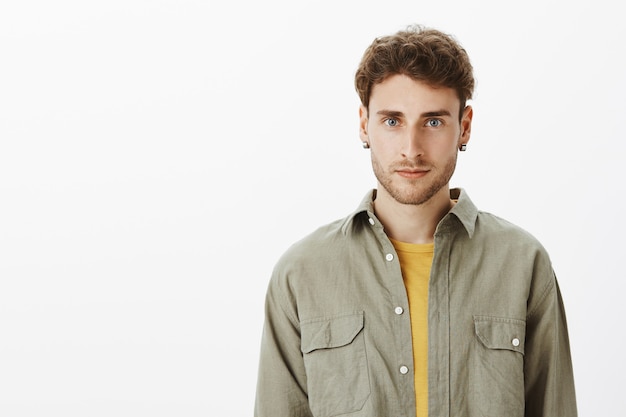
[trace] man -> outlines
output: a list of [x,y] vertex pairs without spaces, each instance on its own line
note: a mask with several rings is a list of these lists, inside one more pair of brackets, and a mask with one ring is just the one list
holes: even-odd
[[465,50],[450,36],[433,29],[415,27],[375,40],[366,50],[354,79],[360,99],[360,137],[364,147],[369,150],[378,187],[367,194],[358,209],[346,218],[324,226],[291,247],[278,262],[268,287],[255,410],[256,417],[338,416],[365,417],[428,416],[571,417],[577,414],[565,314],[557,282],[546,250],[530,234],[504,220],[476,209],[464,190],[448,188],[459,150],[464,152],[470,138],[473,110],[467,103],[474,90],[473,70]]

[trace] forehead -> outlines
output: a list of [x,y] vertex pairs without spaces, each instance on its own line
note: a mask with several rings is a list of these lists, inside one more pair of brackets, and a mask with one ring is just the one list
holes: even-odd
[[396,74],[373,86],[369,104],[370,110],[377,111],[381,109],[399,111],[408,114],[416,112],[419,113],[436,110],[449,110],[451,114],[459,109],[460,101],[454,89],[446,87],[436,87],[428,84],[423,81],[415,80],[406,75]]

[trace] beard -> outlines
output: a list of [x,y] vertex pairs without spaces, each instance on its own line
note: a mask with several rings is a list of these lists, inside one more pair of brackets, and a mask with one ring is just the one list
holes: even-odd
[[[402,204],[413,205],[420,205],[426,203],[444,187],[448,184],[455,170],[457,158],[456,154],[446,161],[442,168],[436,167],[425,163],[419,160],[413,162],[406,160],[394,163],[386,170],[381,165],[372,152],[372,165],[374,173],[380,185],[398,202]],[[403,168],[429,170],[429,171],[424,177],[413,179],[402,178],[396,174],[396,170]]]

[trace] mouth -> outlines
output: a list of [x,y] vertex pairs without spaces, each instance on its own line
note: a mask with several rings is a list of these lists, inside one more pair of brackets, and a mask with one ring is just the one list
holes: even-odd
[[429,172],[428,170],[410,169],[399,169],[401,170],[396,170],[396,173],[400,176],[404,178],[411,179],[415,179],[420,178],[424,176]]

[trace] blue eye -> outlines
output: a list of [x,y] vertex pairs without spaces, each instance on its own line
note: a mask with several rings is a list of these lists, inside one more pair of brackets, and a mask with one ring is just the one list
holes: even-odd
[[385,124],[391,127],[394,127],[398,125],[398,121],[397,119],[393,119],[389,118],[384,121]]
[[441,126],[442,122],[441,120],[437,119],[429,119],[427,122],[427,126],[430,127],[437,127]]

